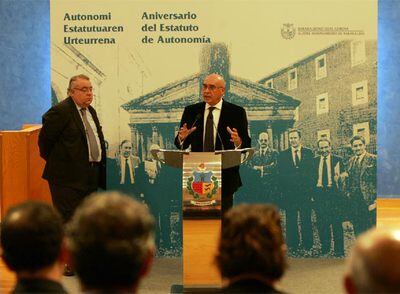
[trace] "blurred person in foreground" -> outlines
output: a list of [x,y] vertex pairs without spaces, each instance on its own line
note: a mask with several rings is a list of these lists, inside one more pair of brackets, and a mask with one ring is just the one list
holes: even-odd
[[347,264],[347,272],[344,278],[344,285],[346,292],[350,294],[357,293],[400,293],[400,230],[394,231],[379,229],[372,229],[361,235],[356,241]]
[[64,263],[65,253],[63,249],[63,222],[61,216],[50,206],[44,203],[38,202],[27,202],[22,204],[12,207],[5,216],[1,224],[1,256],[8,268],[16,273],[17,283],[11,293],[67,293],[61,284]]
[[286,255],[286,247],[282,232],[280,215],[278,210],[273,205],[259,204],[242,204],[233,208],[226,213],[224,225],[222,229],[216,260],[217,265],[221,273],[222,277],[228,281],[227,286],[222,289],[223,293],[282,293],[275,288],[277,283],[283,275],[287,266]]
[[141,279],[148,273],[155,253],[154,236],[154,220],[148,211],[147,207],[127,196],[117,192],[110,192],[89,196],[78,209],[67,227],[67,244],[71,254],[73,263],[84,292],[119,293],[136,293]]

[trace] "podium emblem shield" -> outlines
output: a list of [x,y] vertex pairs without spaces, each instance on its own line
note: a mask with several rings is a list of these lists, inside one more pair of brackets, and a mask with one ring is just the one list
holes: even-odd
[[205,163],[200,163],[196,170],[192,172],[194,173],[188,179],[187,185],[189,193],[193,195],[195,199],[202,198],[212,198],[217,191],[218,187],[218,182],[217,178],[212,171],[207,169]]

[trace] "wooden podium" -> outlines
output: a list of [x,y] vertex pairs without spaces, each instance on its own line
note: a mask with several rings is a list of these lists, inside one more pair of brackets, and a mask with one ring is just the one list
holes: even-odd
[[219,288],[222,282],[221,277],[214,261],[217,249],[221,228],[221,189],[223,184],[221,178],[221,173],[222,169],[228,168],[239,165],[253,156],[254,150],[250,148],[244,149],[210,152],[189,152],[173,150],[153,149],[151,152],[154,158],[159,161],[170,166],[183,169],[182,178],[183,242],[183,288]]
[[47,182],[41,178],[45,163],[39,154],[38,141],[38,136],[42,125],[24,125],[22,130],[14,131],[0,131],[0,219],[4,216],[9,207],[23,202],[27,200],[37,200],[51,203],[51,196]]

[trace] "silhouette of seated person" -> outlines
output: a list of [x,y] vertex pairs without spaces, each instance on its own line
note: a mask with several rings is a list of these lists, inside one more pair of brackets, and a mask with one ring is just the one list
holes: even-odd
[[60,215],[52,207],[47,204],[39,202],[26,202],[9,209],[1,223],[1,245],[2,259],[8,268],[16,273],[17,282],[11,293],[67,293],[61,284],[61,280],[64,268],[64,263],[66,259],[66,253],[63,246],[63,221]]
[[379,229],[371,229],[363,234],[357,239],[347,262],[347,269],[344,278],[344,286],[347,294],[366,293],[400,293],[400,231]]
[[275,206],[263,204],[241,204],[234,207],[226,213],[216,256],[216,263],[224,280],[226,280],[226,285],[222,290],[223,293],[281,293],[277,288],[277,283],[283,275],[287,266],[286,255],[286,247],[283,236],[281,226],[281,221],[279,213]]
[[109,192],[89,196],[77,210],[72,220],[67,227],[67,242],[83,293],[136,293],[141,279],[149,272],[155,251],[154,240],[154,219],[150,214],[146,206],[130,197],[117,192]]

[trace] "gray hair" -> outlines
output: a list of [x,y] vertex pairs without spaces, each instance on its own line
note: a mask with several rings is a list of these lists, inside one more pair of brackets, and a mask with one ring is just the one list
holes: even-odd
[[128,286],[136,283],[140,278],[140,273],[142,266],[148,257],[155,250],[154,235],[154,220],[146,206],[131,198],[118,192],[106,192],[88,197],[77,210],[67,229],[68,245],[71,251],[78,275],[83,285],[93,289],[112,289],[116,286]]
[[397,266],[400,261],[400,239],[396,232],[376,229],[371,229],[359,237],[356,242],[347,263],[347,277],[351,279],[352,283],[359,293],[400,293],[400,268]]

